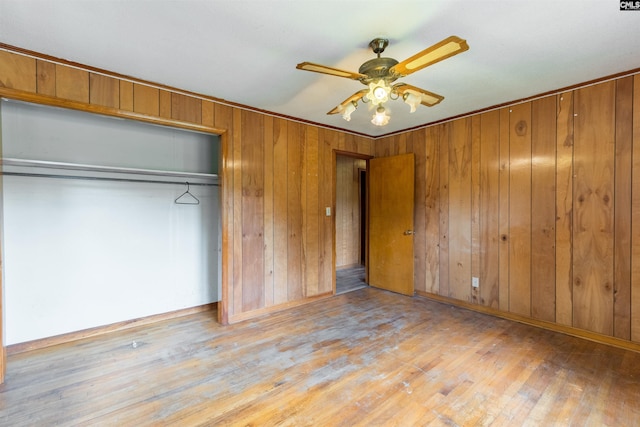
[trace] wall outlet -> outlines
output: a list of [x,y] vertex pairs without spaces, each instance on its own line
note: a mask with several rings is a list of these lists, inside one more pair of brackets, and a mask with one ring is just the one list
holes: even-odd
[[477,277],[472,277],[472,287],[475,288],[479,288],[479,278]]
[[325,210],[325,215],[328,217],[332,216],[331,215],[331,207],[326,207]]

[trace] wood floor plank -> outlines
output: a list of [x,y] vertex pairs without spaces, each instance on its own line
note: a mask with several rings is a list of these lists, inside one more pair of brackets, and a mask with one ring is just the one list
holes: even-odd
[[230,326],[220,326],[213,312],[203,312],[70,343],[8,356],[6,383],[0,386],[0,425],[22,426],[43,425],[154,425],[368,426],[377,425],[628,425],[640,420],[640,354],[480,314],[417,297],[411,298],[371,288],[366,288]]

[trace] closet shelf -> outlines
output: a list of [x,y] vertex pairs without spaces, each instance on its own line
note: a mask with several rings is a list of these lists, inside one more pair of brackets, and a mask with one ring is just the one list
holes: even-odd
[[1,161],[2,165],[20,167],[29,167],[76,171],[115,173],[131,174],[151,176],[156,176],[199,179],[214,180],[218,180],[218,174],[213,174],[169,171],[163,170],[144,169],[104,166],[48,161],[26,159],[4,158]]

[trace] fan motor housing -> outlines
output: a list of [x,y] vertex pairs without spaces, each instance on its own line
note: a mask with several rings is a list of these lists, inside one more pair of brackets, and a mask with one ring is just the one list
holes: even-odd
[[398,63],[398,61],[392,58],[380,57],[382,58],[375,58],[362,64],[359,69],[359,73],[366,75],[368,78],[363,80],[364,83],[368,83],[369,81],[381,79],[386,79],[390,82],[399,78],[389,73],[389,69]]

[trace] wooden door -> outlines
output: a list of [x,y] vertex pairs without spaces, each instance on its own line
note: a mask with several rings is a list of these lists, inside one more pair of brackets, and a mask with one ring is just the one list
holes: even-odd
[[414,153],[396,156],[372,159],[369,163],[369,250],[368,281],[371,286],[407,295],[414,295],[414,264],[413,241],[414,211]]

